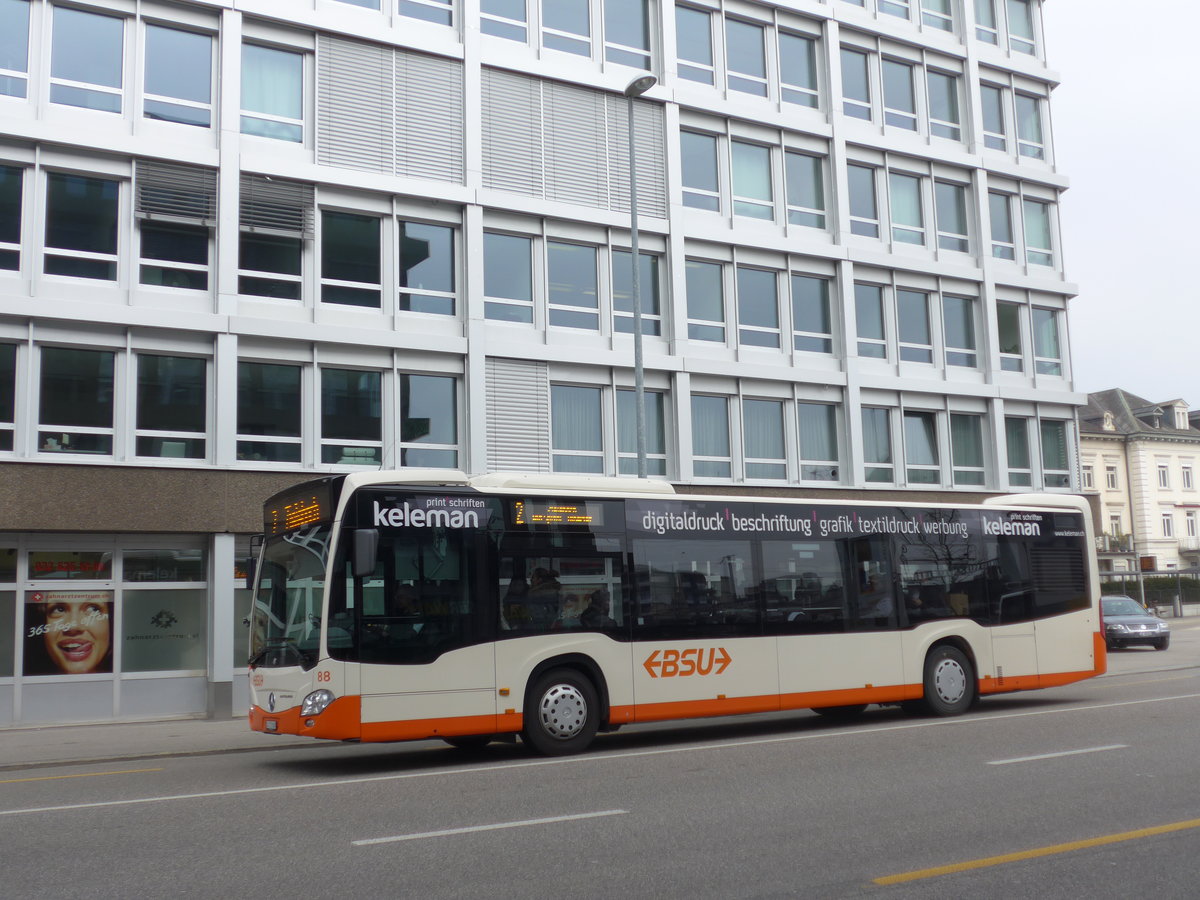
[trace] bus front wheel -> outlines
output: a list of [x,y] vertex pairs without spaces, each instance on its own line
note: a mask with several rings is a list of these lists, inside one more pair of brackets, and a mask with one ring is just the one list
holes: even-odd
[[522,740],[541,754],[555,756],[581,752],[588,747],[597,733],[600,713],[597,691],[590,680],[575,670],[565,668],[552,670],[540,676],[527,696]]
[[949,645],[942,645],[931,651],[926,659],[924,671],[924,706],[926,711],[936,716],[950,716],[962,714],[973,704],[975,692],[975,677],[972,665],[964,653],[956,647]]

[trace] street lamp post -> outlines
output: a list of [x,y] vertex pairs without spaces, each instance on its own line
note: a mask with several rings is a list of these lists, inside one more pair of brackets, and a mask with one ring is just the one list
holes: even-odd
[[630,82],[623,92],[627,99],[630,215],[634,354],[637,475],[639,479],[647,479],[646,418],[643,354],[643,333],[640,272],[637,188],[634,117],[634,100],[650,90],[658,81],[654,75],[643,75]]

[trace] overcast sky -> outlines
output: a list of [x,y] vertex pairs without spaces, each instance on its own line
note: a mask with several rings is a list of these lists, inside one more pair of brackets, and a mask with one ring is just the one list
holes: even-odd
[[1156,403],[1179,397],[1200,410],[1200,281],[1186,273],[1200,257],[1200,226],[1196,225],[1200,194],[1200,168],[1195,154],[1200,147],[1200,107],[1196,95],[1196,36],[1200,31],[1200,2],[1194,0],[1046,0],[1043,10],[1047,60],[1063,81],[1052,95],[1051,110],[1056,164],[1071,182],[1061,204],[1065,272],[1080,291],[1069,307],[1075,390],[1086,393],[1120,387]]

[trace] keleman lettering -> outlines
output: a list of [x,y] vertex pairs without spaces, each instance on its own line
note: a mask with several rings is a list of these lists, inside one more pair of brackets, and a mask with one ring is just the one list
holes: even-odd
[[724,647],[719,648],[689,648],[681,651],[676,649],[654,650],[648,658],[643,662],[643,666],[652,678],[685,677],[696,675],[722,674],[733,660]]
[[407,501],[402,507],[384,507],[374,500],[374,526],[407,527],[418,527],[475,528],[479,527],[479,512],[475,510],[449,509],[431,509],[411,508]]
[[1040,524],[1036,522],[1020,522],[991,520],[984,517],[982,524],[984,534],[990,536],[1008,536],[1012,535],[1025,536],[1041,536]]

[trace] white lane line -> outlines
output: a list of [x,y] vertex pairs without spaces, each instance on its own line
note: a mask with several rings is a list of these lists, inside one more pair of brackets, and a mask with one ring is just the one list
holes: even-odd
[[628,810],[608,810],[596,812],[535,819],[466,827],[380,838],[358,840],[350,842],[354,846],[364,846],[415,840],[488,831],[516,828],[596,818],[628,814]]
[[1129,748],[1128,745],[1120,744],[1050,753],[1003,760],[990,761],[986,764],[996,766],[1043,760],[1047,759]]
[[732,749],[852,736],[878,734],[934,727],[966,727],[1011,719],[1094,711],[1136,705],[1200,699],[1200,692],[1175,696],[1008,713],[978,715],[858,729],[821,731],[816,733],[700,744],[647,750],[610,753],[594,753],[577,756],[504,763],[466,768],[460,767],[385,775],[348,778],[209,792],[30,808],[0,810],[0,816],[11,816],[214,798],[406,780],[420,778],[482,774],[516,769],[565,765],[596,765],[603,762],[687,753]]

